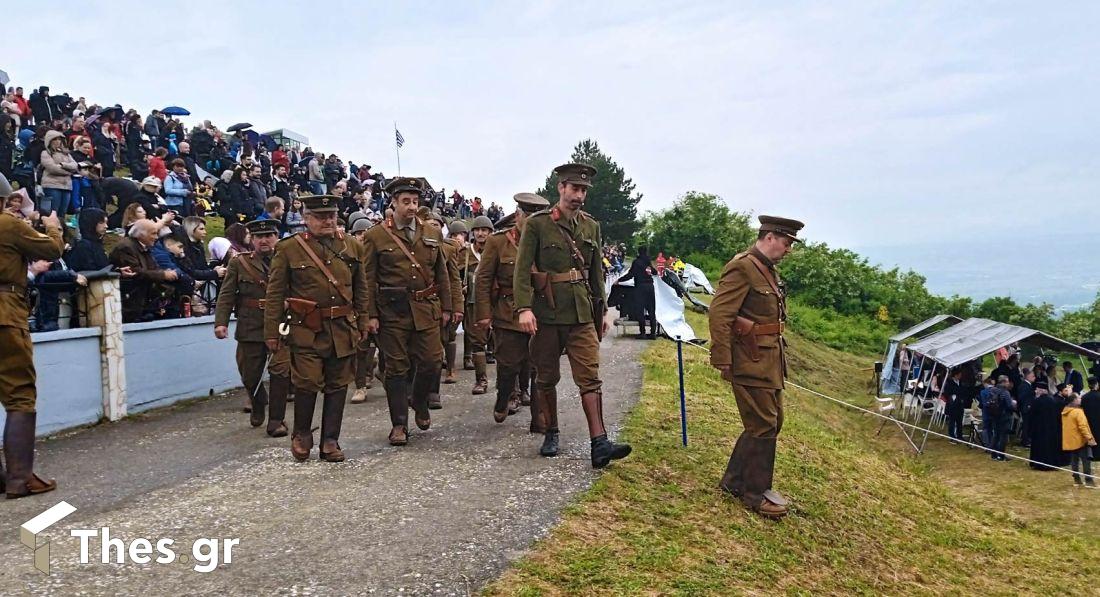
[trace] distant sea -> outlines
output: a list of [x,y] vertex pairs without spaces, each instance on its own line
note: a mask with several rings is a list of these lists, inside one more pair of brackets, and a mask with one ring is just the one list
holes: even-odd
[[907,245],[851,247],[871,262],[887,269],[897,266],[904,270],[913,270],[926,277],[928,287],[934,294],[967,296],[978,302],[993,296],[1009,296],[1019,304],[1049,302],[1059,312],[1077,310],[1089,306],[1094,300],[1100,287],[1100,234],[1092,235],[1076,234],[1058,237],[1047,234],[1022,238],[1025,234],[1005,231],[996,234],[989,228],[976,231],[975,238],[963,241],[918,243]]

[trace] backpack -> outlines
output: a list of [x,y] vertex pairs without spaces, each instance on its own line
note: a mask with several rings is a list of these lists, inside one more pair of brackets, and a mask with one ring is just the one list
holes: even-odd
[[991,388],[986,395],[984,406],[987,413],[993,417],[999,417],[1001,413],[1001,397],[1000,393],[996,391],[996,388]]

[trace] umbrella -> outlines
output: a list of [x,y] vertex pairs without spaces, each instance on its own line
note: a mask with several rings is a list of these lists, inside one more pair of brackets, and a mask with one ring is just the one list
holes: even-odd
[[227,132],[234,132],[240,130],[251,128],[253,125],[249,123],[237,123],[227,128]]
[[160,111],[161,113],[172,116],[189,116],[191,113],[186,109],[181,107],[175,106],[169,106]]
[[10,78],[8,74],[4,71],[0,69],[0,85],[5,85],[10,82]]
[[123,109],[119,106],[112,106],[100,109],[94,116],[98,117],[111,116],[117,121],[121,120],[124,114]]
[[94,115],[87,117],[85,121],[85,126],[90,126],[94,123],[100,118],[100,114],[94,114]]

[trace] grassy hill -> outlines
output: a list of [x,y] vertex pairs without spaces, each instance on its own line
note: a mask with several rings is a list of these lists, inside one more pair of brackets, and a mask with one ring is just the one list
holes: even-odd
[[[715,488],[741,425],[730,390],[709,366],[704,352],[685,346],[690,446],[680,448],[676,349],[670,341],[657,341],[645,351],[643,393],[621,432],[635,447],[634,455],[610,468],[533,551],[484,592],[489,595],[668,594],[1091,594],[1100,575],[1100,492],[1074,489],[1067,473],[1035,473],[1018,463],[996,463],[977,451],[932,440],[925,456],[914,457],[893,427],[874,437],[877,421],[792,388],[784,395],[787,417],[779,444],[775,485],[794,502],[793,513],[779,524],[756,517]],[[870,357],[855,357],[795,335],[790,338],[792,380],[860,405],[869,405]],[[705,317],[687,314],[697,333],[706,334]]]

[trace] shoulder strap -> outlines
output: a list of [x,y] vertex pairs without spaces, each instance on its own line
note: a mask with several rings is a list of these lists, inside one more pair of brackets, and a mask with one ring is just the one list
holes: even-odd
[[405,255],[411,262],[413,267],[419,270],[423,269],[409,249],[390,229],[389,221],[382,223],[382,228],[398,246]]
[[352,305],[354,302],[351,296],[344,287],[339,284],[331,271],[308,245],[301,235],[296,234],[291,238],[294,238],[314,263],[322,272],[326,277],[331,285],[333,286],[348,305]]
[[780,290],[773,274],[757,257],[749,253],[747,257],[766,280],[773,291],[778,295],[780,295]]
[[564,227],[555,221],[556,226],[564,239],[570,247],[572,256],[578,265],[578,269],[583,271],[586,267],[584,260],[575,241]]
[[258,270],[252,265],[244,254],[239,254],[233,258],[240,264],[242,268],[253,280],[256,283],[262,287],[266,287],[266,280]]

